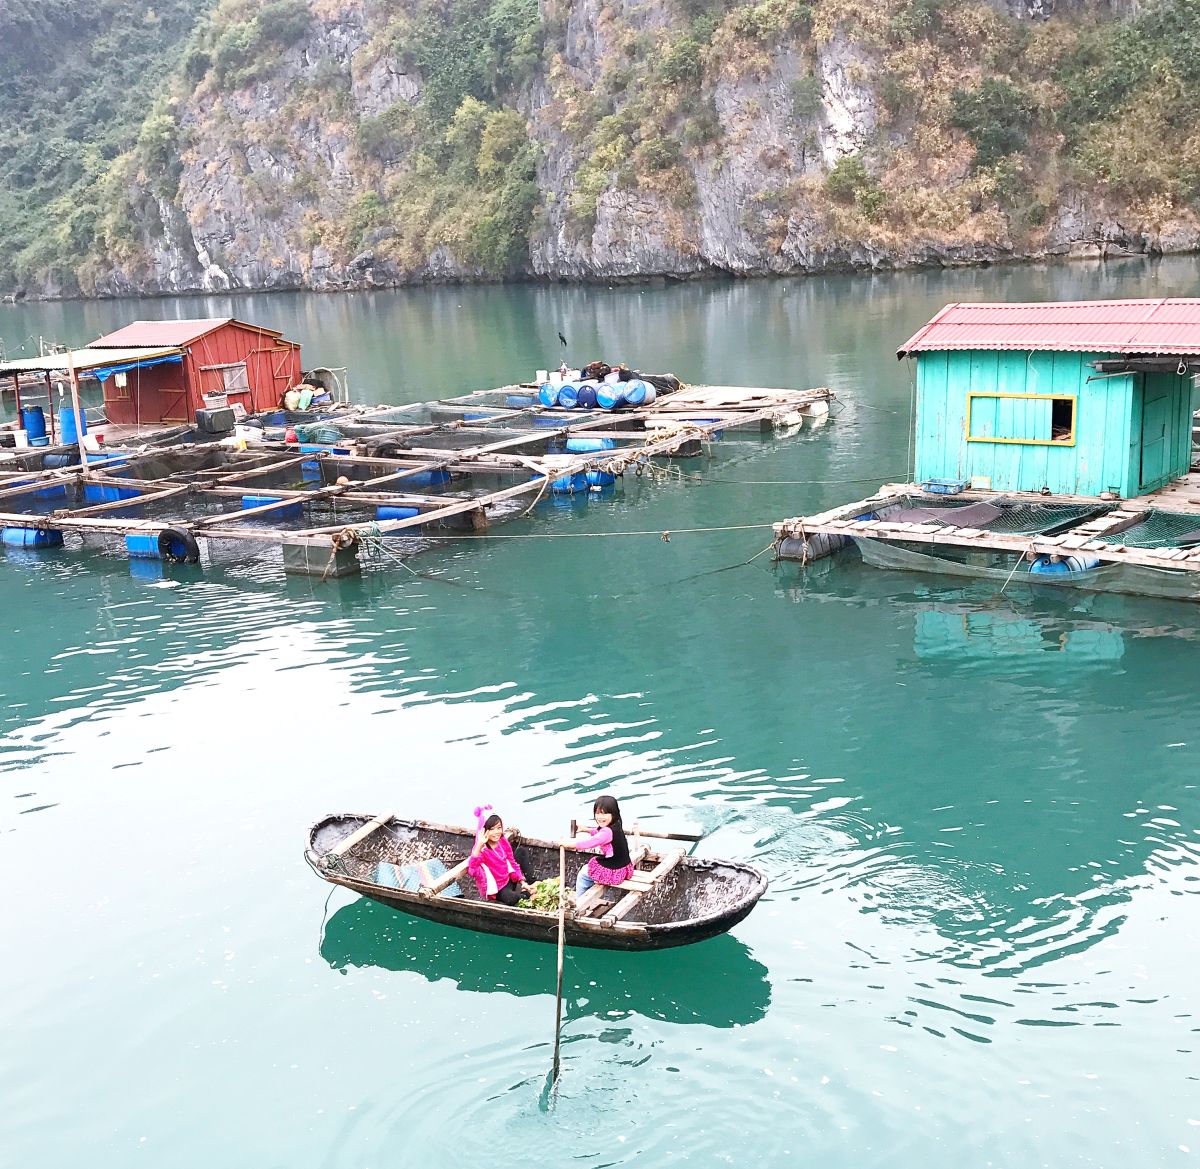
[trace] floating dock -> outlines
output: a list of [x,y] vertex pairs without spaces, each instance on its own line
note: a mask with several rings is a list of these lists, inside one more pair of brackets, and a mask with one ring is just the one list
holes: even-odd
[[1200,601],[1200,473],[1192,473],[1163,488],[1129,500],[962,489],[951,495],[930,491],[915,483],[885,485],[874,495],[819,514],[788,519],[774,525],[778,558],[809,564],[853,546],[874,567],[948,575]]
[[1200,477],[1192,444],[1194,402],[1200,378],[1200,297],[1155,300],[947,305],[897,351],[898,358],[915,361],[912,483],[885,486],[877,494],[822,513],[783,521],[775,526],[778,556],[809,563],[853,544],[871,565],[1009,582],[1021,576],[1033,583],[1200,601]]
[[[242,448],[234,440],[194,441],[195,431],[179,427],[150,434],[125,445],[121,427],[105,426],[106,447],[82,452],[70,445],[3,451],[0,460],[0,524],[7,547],[45,548],[76,540],[140,559],[197,561],[216,541],[282,548],[285,571],[328,578],[358,571],[363,548],[381,549],[384,538],[417,537],[429,532],[484,534],[493,523],[527,513],[540,499],[611,489],[624,474],[638,472],[654,459],[698,456],[725,432],[788,433],[828,413],[832,391],[690,386],[660,395],[652,405],[608,411],[580,411],[540,405],[528,386],[509,386],[437,402],[374,408],[342,408],[319,415],[269,415],[264,441]],[[288,443],[280,420],[296,433]]]

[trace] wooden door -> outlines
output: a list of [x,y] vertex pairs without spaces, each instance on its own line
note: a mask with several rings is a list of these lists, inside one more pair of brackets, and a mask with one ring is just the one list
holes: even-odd
[[1142,426],[1141,431],[1139,491],[1146,491],[1158,486],[1167,479],[1171,453],[1168,439],[1174,396],[1171,385],[1147,385],[1144,375],[1140,379],[1142,396]]

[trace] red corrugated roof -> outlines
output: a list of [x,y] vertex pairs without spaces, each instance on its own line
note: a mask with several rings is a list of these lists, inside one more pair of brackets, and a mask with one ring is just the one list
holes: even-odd
[[1200,298],[1169,298],[1152,300],[1019,303],[950,303],[896,352],[900,356],[938,350],[991,349],[1030,351],[1080,351],[1101,354],[1146,354],[1187,355],[1200,354]]
[[278,331],[238,321],[233,318],[205,318],[180,320],[136,321],[91,343],[92,348],[182,347],[189,344],[223,326],[233,323],[247,329],[274,337],[282,336]]

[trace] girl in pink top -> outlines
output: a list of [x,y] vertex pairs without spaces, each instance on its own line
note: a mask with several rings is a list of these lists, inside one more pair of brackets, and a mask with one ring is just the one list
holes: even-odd
[[532,892],[532,886],[526,882],[523,872],[517,862],[511,845],[504,834],[504,826],[500,815],[493,814],[484,819],[483,813],[490,810],[490,806],[475,809],[477,820],[476,840],[468,861],[468,873],[474,878],[481,899],[514,905],[525,896]]
[[595,801],[593,812],[597,827],[595,832],[575,840],[566,840],[559,842],[565,847],[580,850],[599,850],[578,872],[575,891],[580,895],[595,884],[614,886],[628,880],[634,871],[617,801],[612,796],[601,796]]

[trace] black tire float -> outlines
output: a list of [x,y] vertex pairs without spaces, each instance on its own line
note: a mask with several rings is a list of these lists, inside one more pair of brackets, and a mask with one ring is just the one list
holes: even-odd
[[199,546],[194,536],[185,529],[169,527],[162,529],[158,537],[158,551],[161,558],[167,562],[195,564],[199,559]]

